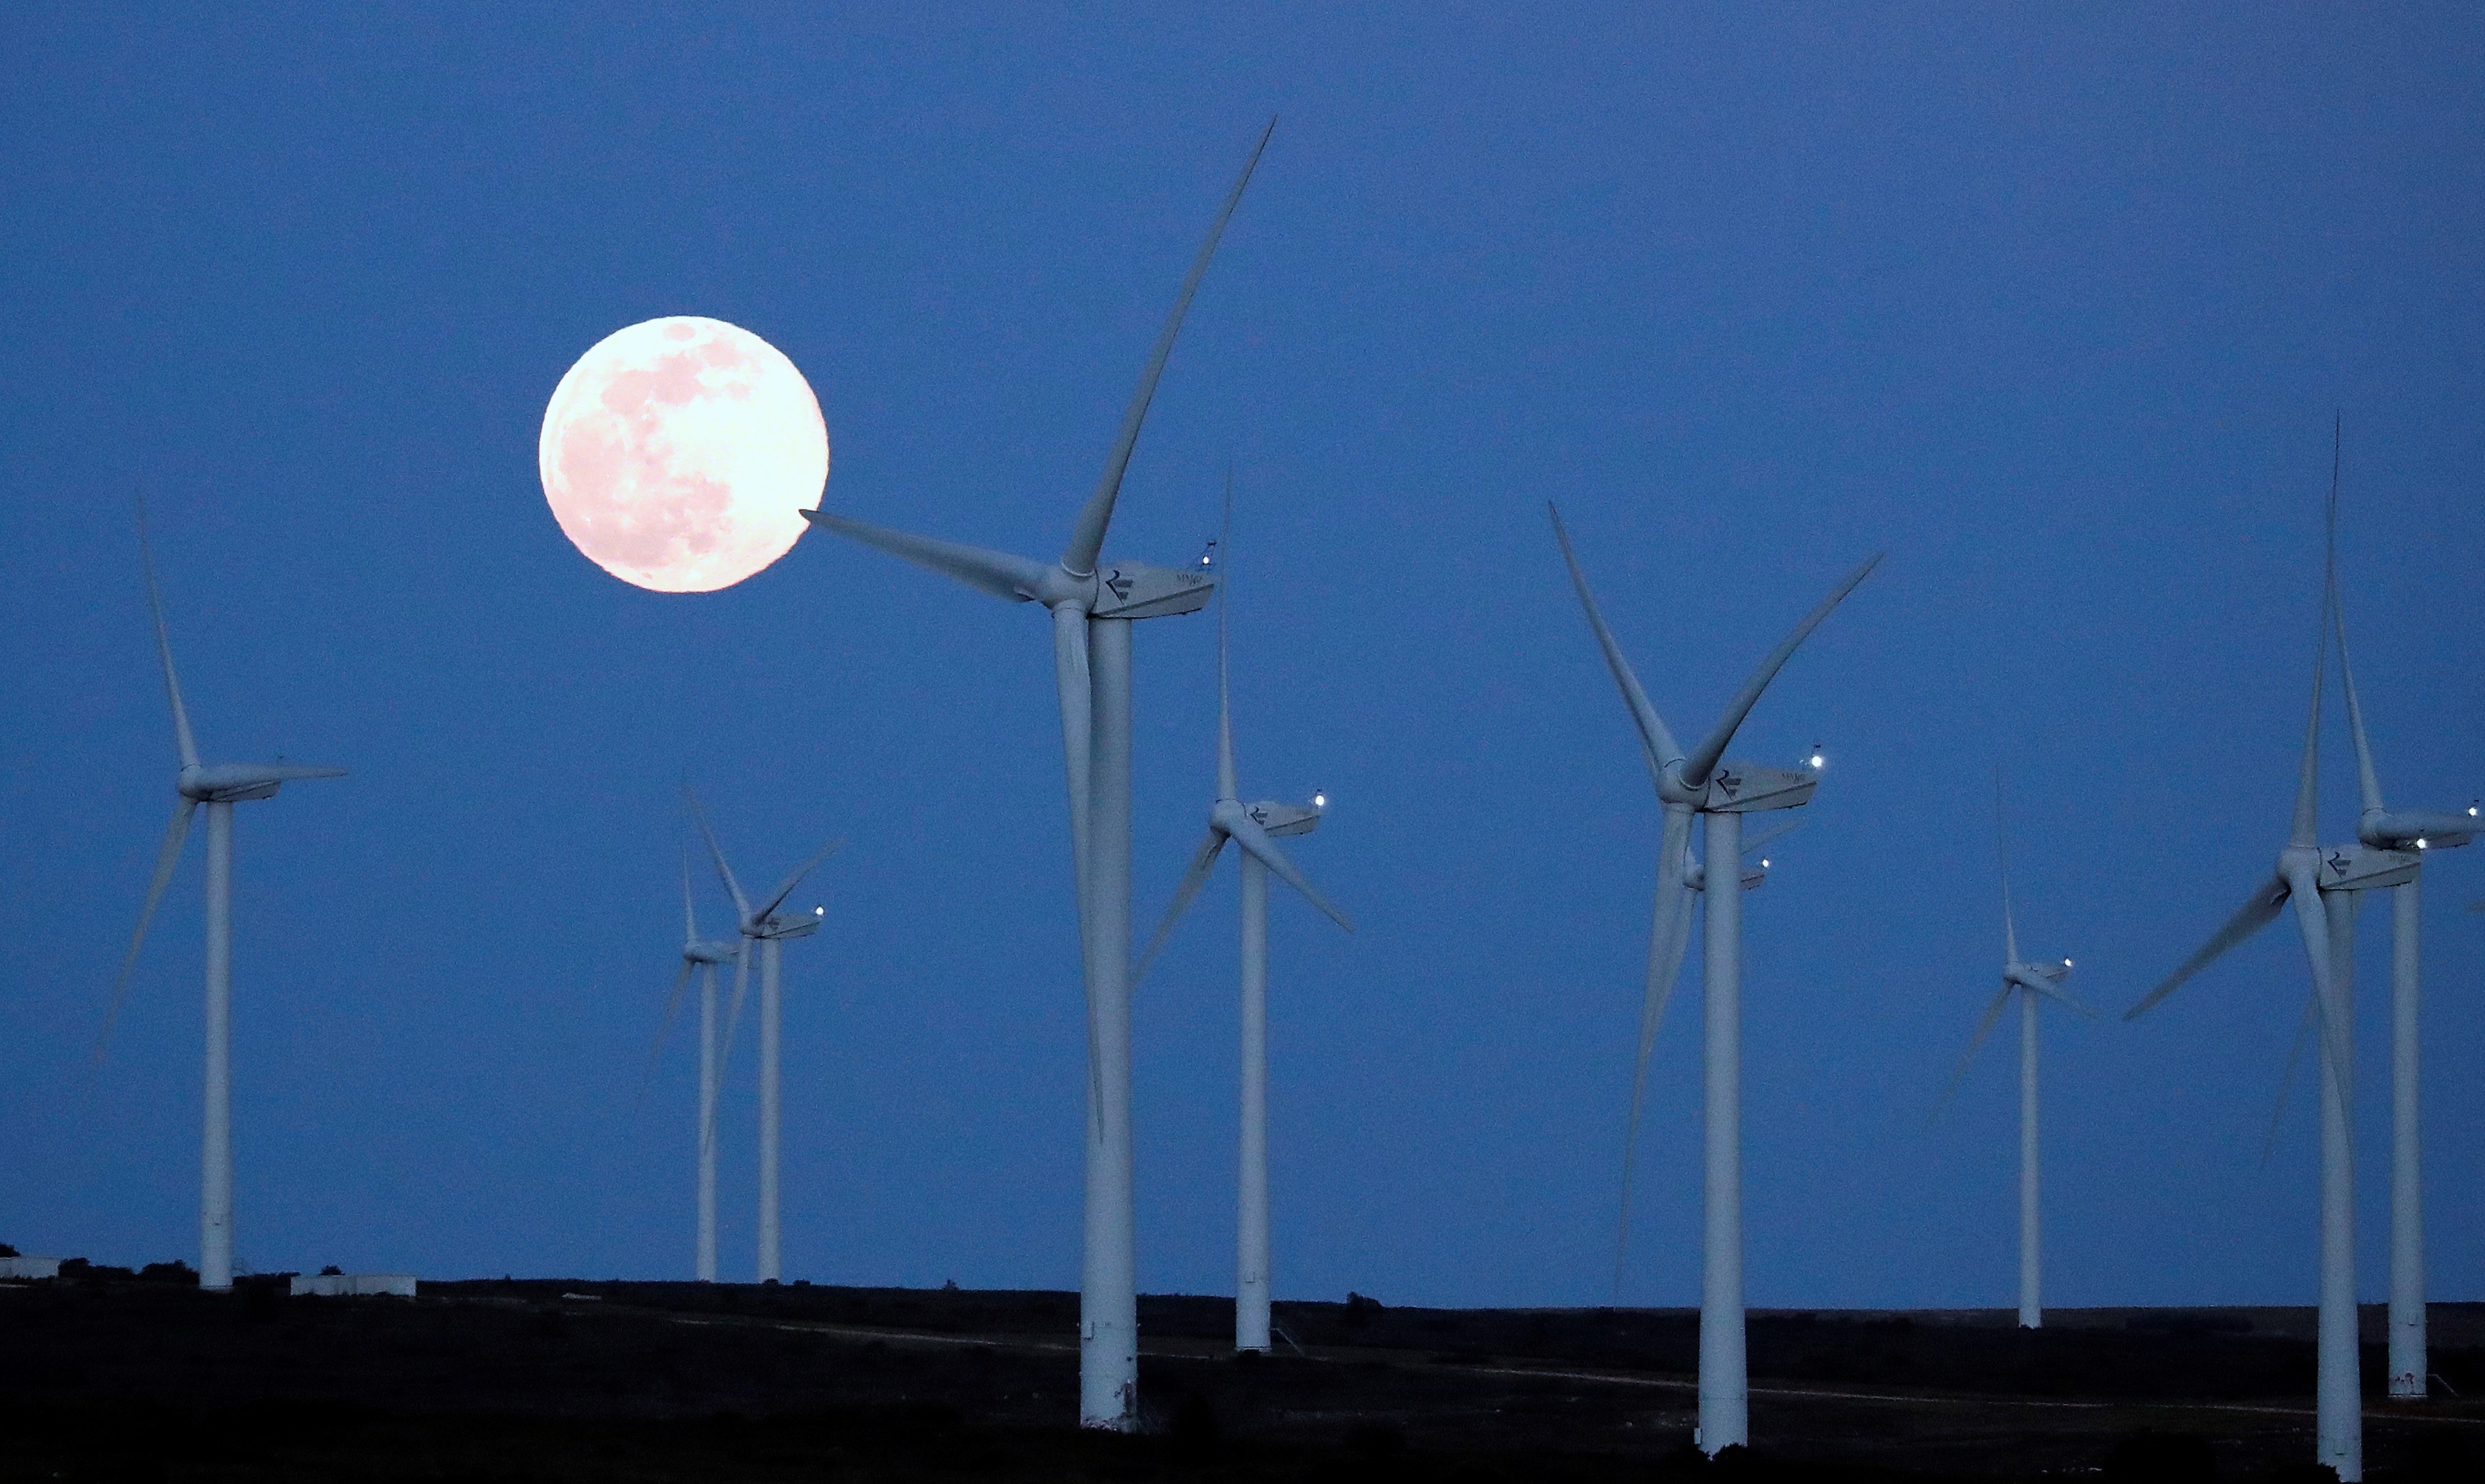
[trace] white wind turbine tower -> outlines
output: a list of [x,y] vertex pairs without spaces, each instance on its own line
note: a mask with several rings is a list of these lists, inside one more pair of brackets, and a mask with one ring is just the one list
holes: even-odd
[[718,1079],[728,1061],[754,945],[758,953],[761,975],[758,1146],[759,1150],[756,1281],[767,1283],[781,1279],[778,1173],[780,1115],[780,944],[818,931],[826,909],[816,906],[810,914],[780,915],[778,910],[807,874],[843,843],[834,838],[786,877],[765,904],[753,910],[734,877],[696,801],[686,785],[685,795],[721,877],[736,906],[743,948],[736,955],[735,988],[723,1044],[717,1054]]
[[[2389,1301],[2389,1395],[2421,1398],[2429,1392],[2419,1138],[2420,865],[2392,888],[2392,1130],[2390,1251]],[[2334,566],[2328,591],[2334,635],[2340,650],[2340,669],[2355,744],[2361,794],[2358,840],[2366,847],[2392,853],[2414,852],[2419,864],[2429,850],[2466,845],[2485,825],[2473,805],[2465,811],[2392,811],[2384,804],[2352,671]],[[2334,477],[2330,515],[2335,532],[2339,450],[2334,432]]]
[[[1241,851],[1241,1018],[1236,1345],[1238,1352],[1270,1349],[1270,1228],[1267,1150],[1267,877],[1272,872],[1349,933],[1354,929],[1348,918],[1315,889],[1276,844],[1273,838],[1310,834],[1319,824],[1326,796],[1316,792],[1308,807],[1276,801],[1240,802],[1230,720],[1224,568],[1231,546],[1222,533],[1215,550],[1219,569],[1217,787],[1206,836],[1131,978],[1138,984],[1188,905],[1206,883],[1226,842],[1235,842]],[[1226,500],[1230,531],[1231,476]]]
[[[1636,1166],[1636,1147],[1647,1064],[1684,957],[1687,921],[1693,896],[1707,891],[1707,866],[1693,855],[1686,838],[1679,856],[1680,890],[1672,896],[1680,920],[1668,920],[1672,930],[1663,942],[1652,935],[1648,1002],[1644,1003],[1641,1042],[1636,1062],[1617,1211],[1617,1237],[1613,1282],[1614,1303],[1620,1305],[1627,1252],[1631,1188]],[[1742,848],[1746,861],[1739,872],[1739,884],[1745,892],[1763,886],[1772,861],[1762,856],[1755,866],[1747,859],[1799,826],[1801,820],[1789,820],[1743,840]]]
[[692,974],[700,972],[699,1056],[696,1123],[696,1269],[697,1281],[712,1282],[717,1278],[716,1169],[716,1118],[720,1072],[717,1043],[717,965],[741,962],[741,940],[708,941],[699,936],[692,895],[689,855],[686,847],[682,861],[685,938],[681,952],[682,966],[668,1002],[647,1070],[650,1079]]
[[1182,320],[1275,124],[1270,120],[1213,223],[1159,334],[1099,480],[1057,563],[881,528],[820,509],[802,512],[813,523],[915,563],[1000,599],[1042,604],[1051,615],[1086,993],[1089,1064],[1080,1316],[1080,1425],[1126,1432],[1137,1426],[1135,1264],[1130,1111],[1130,899],[1131,621],[1196,612],[1214,593],[1211,572],[1098,561],[1125,472]]
[[110,1001],[95,1056],[99,1064],[125,994],[129,976],[158,903],[178,863],[193,812],[203,804],[206,810],[205,1057],[202,1175],[200,1284],[205,1290],[230,1290],[233,1269],[230,1066],[232,805],[272,797],[286,781],[344,776],[344,770],[282,762],[202,764],[182,701],[157,591],[143,499],[138,506],[139,534],[150,613],[157,641],[180,763],[177,783],[178,800]]
[[2352,948],[2353,893],[2400,885],[2413,879],[2419,861],[2415,853],[2374,848],[2361,842],[2325,848],[2318,845],[2317,787],[2320,713],[2327,646],[2333,624],[2331,564],[2327,559],[2308,715],[2290,835],[2271,878],[2205,944],[2124,1015],[2134,1019],[2169,996],[2192,976],[2293,907],[2312,980],[2312,1018],[2320,1051],[2321,1147],[2320,1269],[2316,1402],[2316,1462],[2331,1466],[2347,1484],[2362,1478],[2362,1443],[2354,1248]]
[[1977,1053],[2014,995],[2020,1002],[2020,1205],[2019,1327],[2034,1330],[2041,1327],[2041,1259],[2040,1237],[2037,1046],[2037,999],[2053,999],[2093,1019],[2095,1013],[2059,987],[2073,966],[2070,959],[2034,964],[2020,959],[2009,890],[2006,831],[2003,827],[2001,774],[1998,764],[1995,777],[1997,835],[2006,944],[2001,988],[1988,1004],[1935,1111],[1935,1116],[1954,1094]]
[[[1599,614],[1556,510],[1548,505],[1554,530],[1585,613],[1637,727],[1664,811],[1648,979],[1625,1161],[1631,1160],[1649,1052],[1687,937],[1690,900],[1684,878],[1692,815],[1706,815],[1706,863],[1740,863],[1742,814],[1803,806],[1816,786],[1821,757],[1816,752],[1807,770],[1787,770],[1725,760],[1724,750],[1769,682],[1805,638],[1878,564],[1880,554],[1869,558],[1823,599],[1765,659],[1728,705],[1714,730],[1691,753],[1680,749],[1650,702]],[[1739,1004],[1740,891],[1704,891],[1704,1264],[1700,1339],[1699,1421],[1694,1443],[1709,1456],[1749,1442],[1740,1193]]]

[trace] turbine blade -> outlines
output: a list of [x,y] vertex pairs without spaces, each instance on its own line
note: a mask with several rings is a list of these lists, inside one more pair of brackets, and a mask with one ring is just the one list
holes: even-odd
[[746,898],[724,859],[694,791],[686,781],[684,784],[684,795],[689,809],[702,836],[721,877],[737,908],[741,922],[746,925],[754,921]]
[[1228,838],[1222,831],[1213,827],[1196,851],[1164,915],[1133,972],[1133,990],[1143,981],[1150,966],[1167,941],[1172,930],[1209,878]]
[[682,848],[682,892],[685,914],[685,947],[696,944],[698,940],[692,888],[690,853],[687,840]]
[[2326,511],[2325,555],[2325,598],[2331,618],[2331,632],[2339,647],[2342,679],[2351,724],[2351,732],[2356,750],[2362,807],[2367,812],[2385,810],[2353,675],[2343,622],[2343,611],[2335,571],[2335,540],[2343,419],[2341,414],[2334,423],[2334,475]]
[[1650,953],[1626,1121],[1618,1219],[1614,1295],[1618,1303],[1626,1257],[1630,1195],[1648,1069],[1653,1045],[1687,946],[1690,893],[1684,883],[1692,811],[1684,807],[1666,806],[1652,909]]
[[2341,673],[2358,765],[2362,809],[2368,813],[2386,810],[2362,712],[2343,625],[2343,610],[2333,575],[2329,601],[2332,618],[2332,634],[2339,649]]
[[651,1046],[642,1076],[632,1103],[632,1113],[634,1117],[642,1106],[687,986],[696,966],[692,960],[685,959],[669,997],[657,1033]]
[[[1074,866],[1074,893],[1079,923],[1083,1004],[1089,1052],[1087,1099],[1091,1127],[1103,1103],[1103,1072],[1095,1048],[1102,1045],[1094,957],[1096,909],[1091,901],[1089,871],[1090,861],[1092,749],[1095,699],[1088,646],[1091,622],[1083,609],[1067,600],[1052,608],[1057,694],[1064,749]],[[1119,948],[1127,954],[1127,941]]]
[[1350,933],[1354,930],[1352,921],[1314,887],[1258,824],[1245,817],[1235,822],[1233,833],[1236,842],[1318,909]]
[[2296,919],[2312,973],[2323,1066],[2353,1123],[2352,1065],[2346,1052],[2348,1029],[2335,1024],[2330,1016],[2334,989],[2332,950],[2325,911],[2315,874],[2317,868],[2308,863],[2297,865],[2290,885]]
[[1232,470],[1229,462],[1224,498],[1224,516],[1217,546],[1217,662],[1218,668],[1217,802],[1238,800],[1239,794],[1230,722],[1230,701],[1228,675],[1228,602],[1225,567],[1228,561],[1232,498]]
[[1057,696],[1060,709],[1074,861],[1074,878],[1083,948],[1089,914],[1086,887],[1092,751],[1093,698],[1087,646],[1087,618],[1082,611],[1067,603],[1052,609]]
[[185,797],[178,799],[166,835],[159,848],[156,865],[142,905],[142,909],[109,1000],[106,1014],[99,1031],[90,1068],[99,1067],[125,997],[128,980],[155,911],[178,866],[188,828],[197,804]]
[[1995,781],[1997,838],[1997,853],[2000,866],[2002,900],[2006,931],[2006,963],[2014,964],[2019,962],[2009,887],[2006,816],[2004,802],[2002,767],[1998,759],[1995,765]]
[[1697,787],[1706,783],[1735,732],[1769,682],[1809,634],[1870,574],[1883,557],[1877,552],[1864,562],[1803,618],[1793,631],[1770,653],[1730,703],[1713,731],[1682,763],[1679,778],[1684,786]]
[[746,938],[741,941],[735,956],[735,974],[724,1031],[717,1050],[717,1083],[720,1088],[724,1086],[747,988],[751,940]]
[[2215,959],[2255,934],[2280,915],[2292,891],[2285,877],[2274,876],[2206,942],[2141,1001],[2124,1013],[2123,1019],[2131,1021],[2154,1006]]
[[200,760],[191,728],[181,700],[154,571],[144,493],[137,496],[137,520],[150,614],[156,636],[177,738],[177,745],[181,765],[186,768],[199,766]]
[[1589,622],[1640,733],[1650,769],[1661,783],[1665,767],[1682,757],[1681,751],[1648,699],[1603,618],[1575,557],[1557,508],[1548,501],[1547,509],[1569,571]]
[[2331,623],[2330,591],[2326,571],[2304,747],[2300,763],[2299,787],[2292,817],[2289,846],[2308,849],[2318,847],[2317,801],[2318,762],[2320,718],[2327,645]]
[[1975,1054],[1992,1031],[2014,990],[2021,986],[2007,981],[1985,1009],[1966,1050],[1949,1081],[1927,1122],[1935,1120],[1954,1095],[1969,1068]]
[[1060,563],[1073,577],[1092,574],[1113,512],[1118,492],[1154,394],[1188,310],[1275,124],[1272,115],[1226,198],[1178,292],[1175,303],[1154,345],[1097,485],[1078,518]]
[[2308,996],[2304,1016],[2300,1019],[2297,1032],[2291,1044],[2260,1152],[2259,1165],[2265,1168],[2272,1154],[2280,1126],[2304,1050],[2313,1031],[2319,1015],[2318,997]]
[[772,916],[775,912],[808,874],[846,842],[841,837],[831,838],[810,858],[788,875],[766,905],[759,911],[758,916],[763,921]]
[[1029,601],[1040,591],[1046,569],[1039,563],[1014,555],[874,526],[822,508],[799,511],[810,523],[885,551],[994,596],[1012,601]]

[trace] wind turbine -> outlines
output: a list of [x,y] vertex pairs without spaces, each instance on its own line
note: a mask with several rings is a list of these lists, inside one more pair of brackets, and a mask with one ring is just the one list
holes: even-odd
[[232,1174],[230,1071],[232,805],[273,797],[284,782],[344,776],[344,770],[283,762],[202,764],[179,692],[153,568],[144,500],[138,502],[138,527],[150,613],[157,641],[179,759],[177,805],[99,1033],[95,1059],[99,1064],[124,998],[131,971],[161,897],[178,863],[193,812],[203,804],[206,810],[205,1057],[202,1175],[200,1285],[206,1290],[230,1290],[232,1278]]
[[1136,1305],[1130,1108],[1130,895],[1131,621],[1195,612],[1213,596],[1214,572],[1099,561],[1118,492],[1149,405],[1189,304],[1275,124],[1271,118],[1215,219],[1152,349],[1102,473],[1056,564],[873,526],[822,509],[803,511],[807,520],[1008,601],[1041,603],[1051,615],[1086,994],[1089,1064],[1080,1319],[1080,1425],[1126,1432],[1136,1426]]
[[2362,1478],[2362,1422],[2354,1258],[2352,940],[2354,892],[2398,886],[2415,878],[2417,855],[2358,843],[2324,848],[2318,845],[2317,796],[2319,728],[2326,651],[2332,629],[2333,563],[2327,558],[2308,722],[2290,834],[2271,878],[2199,948],[2124,1015],[2131,1020],[2154,1006],[2204,967],[2256,933],[2292,905],[2312,977],[2312,1016],[2320,1051],[2321,1136],[2320,1286],[2316,1360],[2316,1462],[2330,1466],[2349,1484]]
[[759,1106],[759,1158],[756,1281],[777,1282],[781,1278],[779,1233],[779,1063],[781,943],[815,933],[824,920],[825,907],[815,907],[811,914],[779,915],[778,909],[810,871],[844,842],[834,838],[789,874],[763,906],[753,909],[734,877],[695,797],[685,784],[685,795],[720,875],[735,904],[742,948],[736,954],[735,989],[724,1039],[717,1058],[719,1079],[729,1055],[744,994],[752,947],[756,945],[761,972]]
[[[1723,759],[1734,734],[1775,674],[1801,643],[1882,559],[1873,554],[1832,591],[1762,662],[1727,707],[1713,731],[1691,753],[1680,749],[1650,702],[1600,615],[1556,509],[1548,504],[1554,530],[1583,609],[1637,727],[1664,812],[1648,980],[1625,1144],[1625,1177],[1633,1156],[1648,1058],[1687,938],[1691,902],[1686,880],[1692,816],[1705,814],[1707,865],[1740,863],[1743,813],[1795,808],[1810,801],[1823,758],[1816,752],[1807,770],[1787,770]],[[1740,892],[1705,892],[1704,1097],[1704,1259],[1697,1445],[1709,1456],[1749,1442],[1742,1256],[1739,1113]]]
[[2001,987],[1987,1006],[1935,1111],[1935,1116],[1956,1091],[1974,1057],[2015,994],[2020,1002],[2020,1288],[2018,1325],[2024,1329],[2041,1329],[2037,1031],[2037,1000],[2053,999],[2093,1019],[2095,1013],[2062,990],[2060,984],[2073,967],[2069,958],[2034,964],[2021,959],[2016,940],[2007,868],[2007,833],[2003,827],[2001,773],[1998,763],[1995,772],[1997,835],[2006,945]]
[[[1209,830],[1131,978],[1135,987],[1206,881],[1229,839],[1241,848],[1241,1097],[1238,1209],[1237,1350],[1266,1352],[1270,1347],[1270,1237],[1267,1150],[1267,877],[1272,872],[1349,933],[1353,930],[1351,921],[1315,889],[1276,844],[1274,838],[1311,834],[1320,821],[1326,796],[1316,792],[1308,807],[1269,800],[1240,803],[1230,720],[1226,631],[1227,595],[1220,595],[1218,610],[1218,716],[1216,794],[1209,818]],[[1216,550],[1220,572],[1229,550],[1227,537],[1220,534]],[[1226,501],[1230,529],[1231,475]]]
[[648,1069],[650,1078],[693,972],[699,972],[702,979],[699,1019],[699,1072],[696,1127],[696,1280],[711,1283],[717,1279],[716,1217],[716,1152],[715,1120],[720,1071],[717,1051],[717,965],[741,960],[741,941],[707,941],[699,936],[692,895],[689,855],[686,847],[683,858],[683,894],[686,935],[681,951],[682,966],[668,1002]]
[[[2473,805],[2465,811],[2392,811],[2384,803],[2352,672],[2334,565],[2328,583],[2332,631],[2340,650],[2340,668],[2356,751],[2362,805],[2357,833],[2361,845],[2395,854],[2413,853],[2417,863],[2392,891],[2392,1016],[2391,1065],[2393,1120],[2389,1311],[2389,1395],[2420,1398],[2428,1392],[2428,1375],[2419,1139],[2420,864],[2429,850],[2466,845],[2485,825]],[[2335,531],[2338,450],[2335,434],[2331,519]]]

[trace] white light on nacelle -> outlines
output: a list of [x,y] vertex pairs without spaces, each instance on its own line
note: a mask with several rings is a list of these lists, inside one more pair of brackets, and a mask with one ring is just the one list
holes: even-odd
[[1771,862],[1769,858],[1762,858],[1760,863],[1761,868],[1765,870],[1770,867]]
[[1325,791],[1321,791],[1314,794],[1312,801],[1315,808],[1324,808],[1326,803]]
[[2062,961],[2065,969],[2073,968],[2073,961],[2067,958]]
[[2415,848],[2421,851],[2429,848],[2429,843],[2427,839],[2423,838],[2418,838],[2414,842]]
[[825,911],[824,906],[814,906],[814,913],[815,917],[824,917]]
[[1825,760],[1824,756],[1816,750],[1809,759],[1810,766],[1816,771],[1823,768]]

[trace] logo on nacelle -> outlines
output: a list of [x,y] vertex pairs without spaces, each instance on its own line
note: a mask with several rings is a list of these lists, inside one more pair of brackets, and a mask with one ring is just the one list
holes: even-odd
[[2320,859],[2330,880],[2321,884],[2324,891],[2366,891],[2397,886],[2414,879],[2421,859],[2413,852],[2376,849],[2359,845],[2329,848]]
[[1133,618],[1173,616],[1194,612],[1205,605],[1214,592],[1216,579],[1211,573],[1117,563],[1100,573],[1098,600],[1090,611],[1093,617]]
[[1791,771],[1762,765],[1723,761],[1711,774],[1702,808],[1718,812],[1756,812],[1799,806],[1807,802],[1817,784],[1818,775],[1811,770]]

